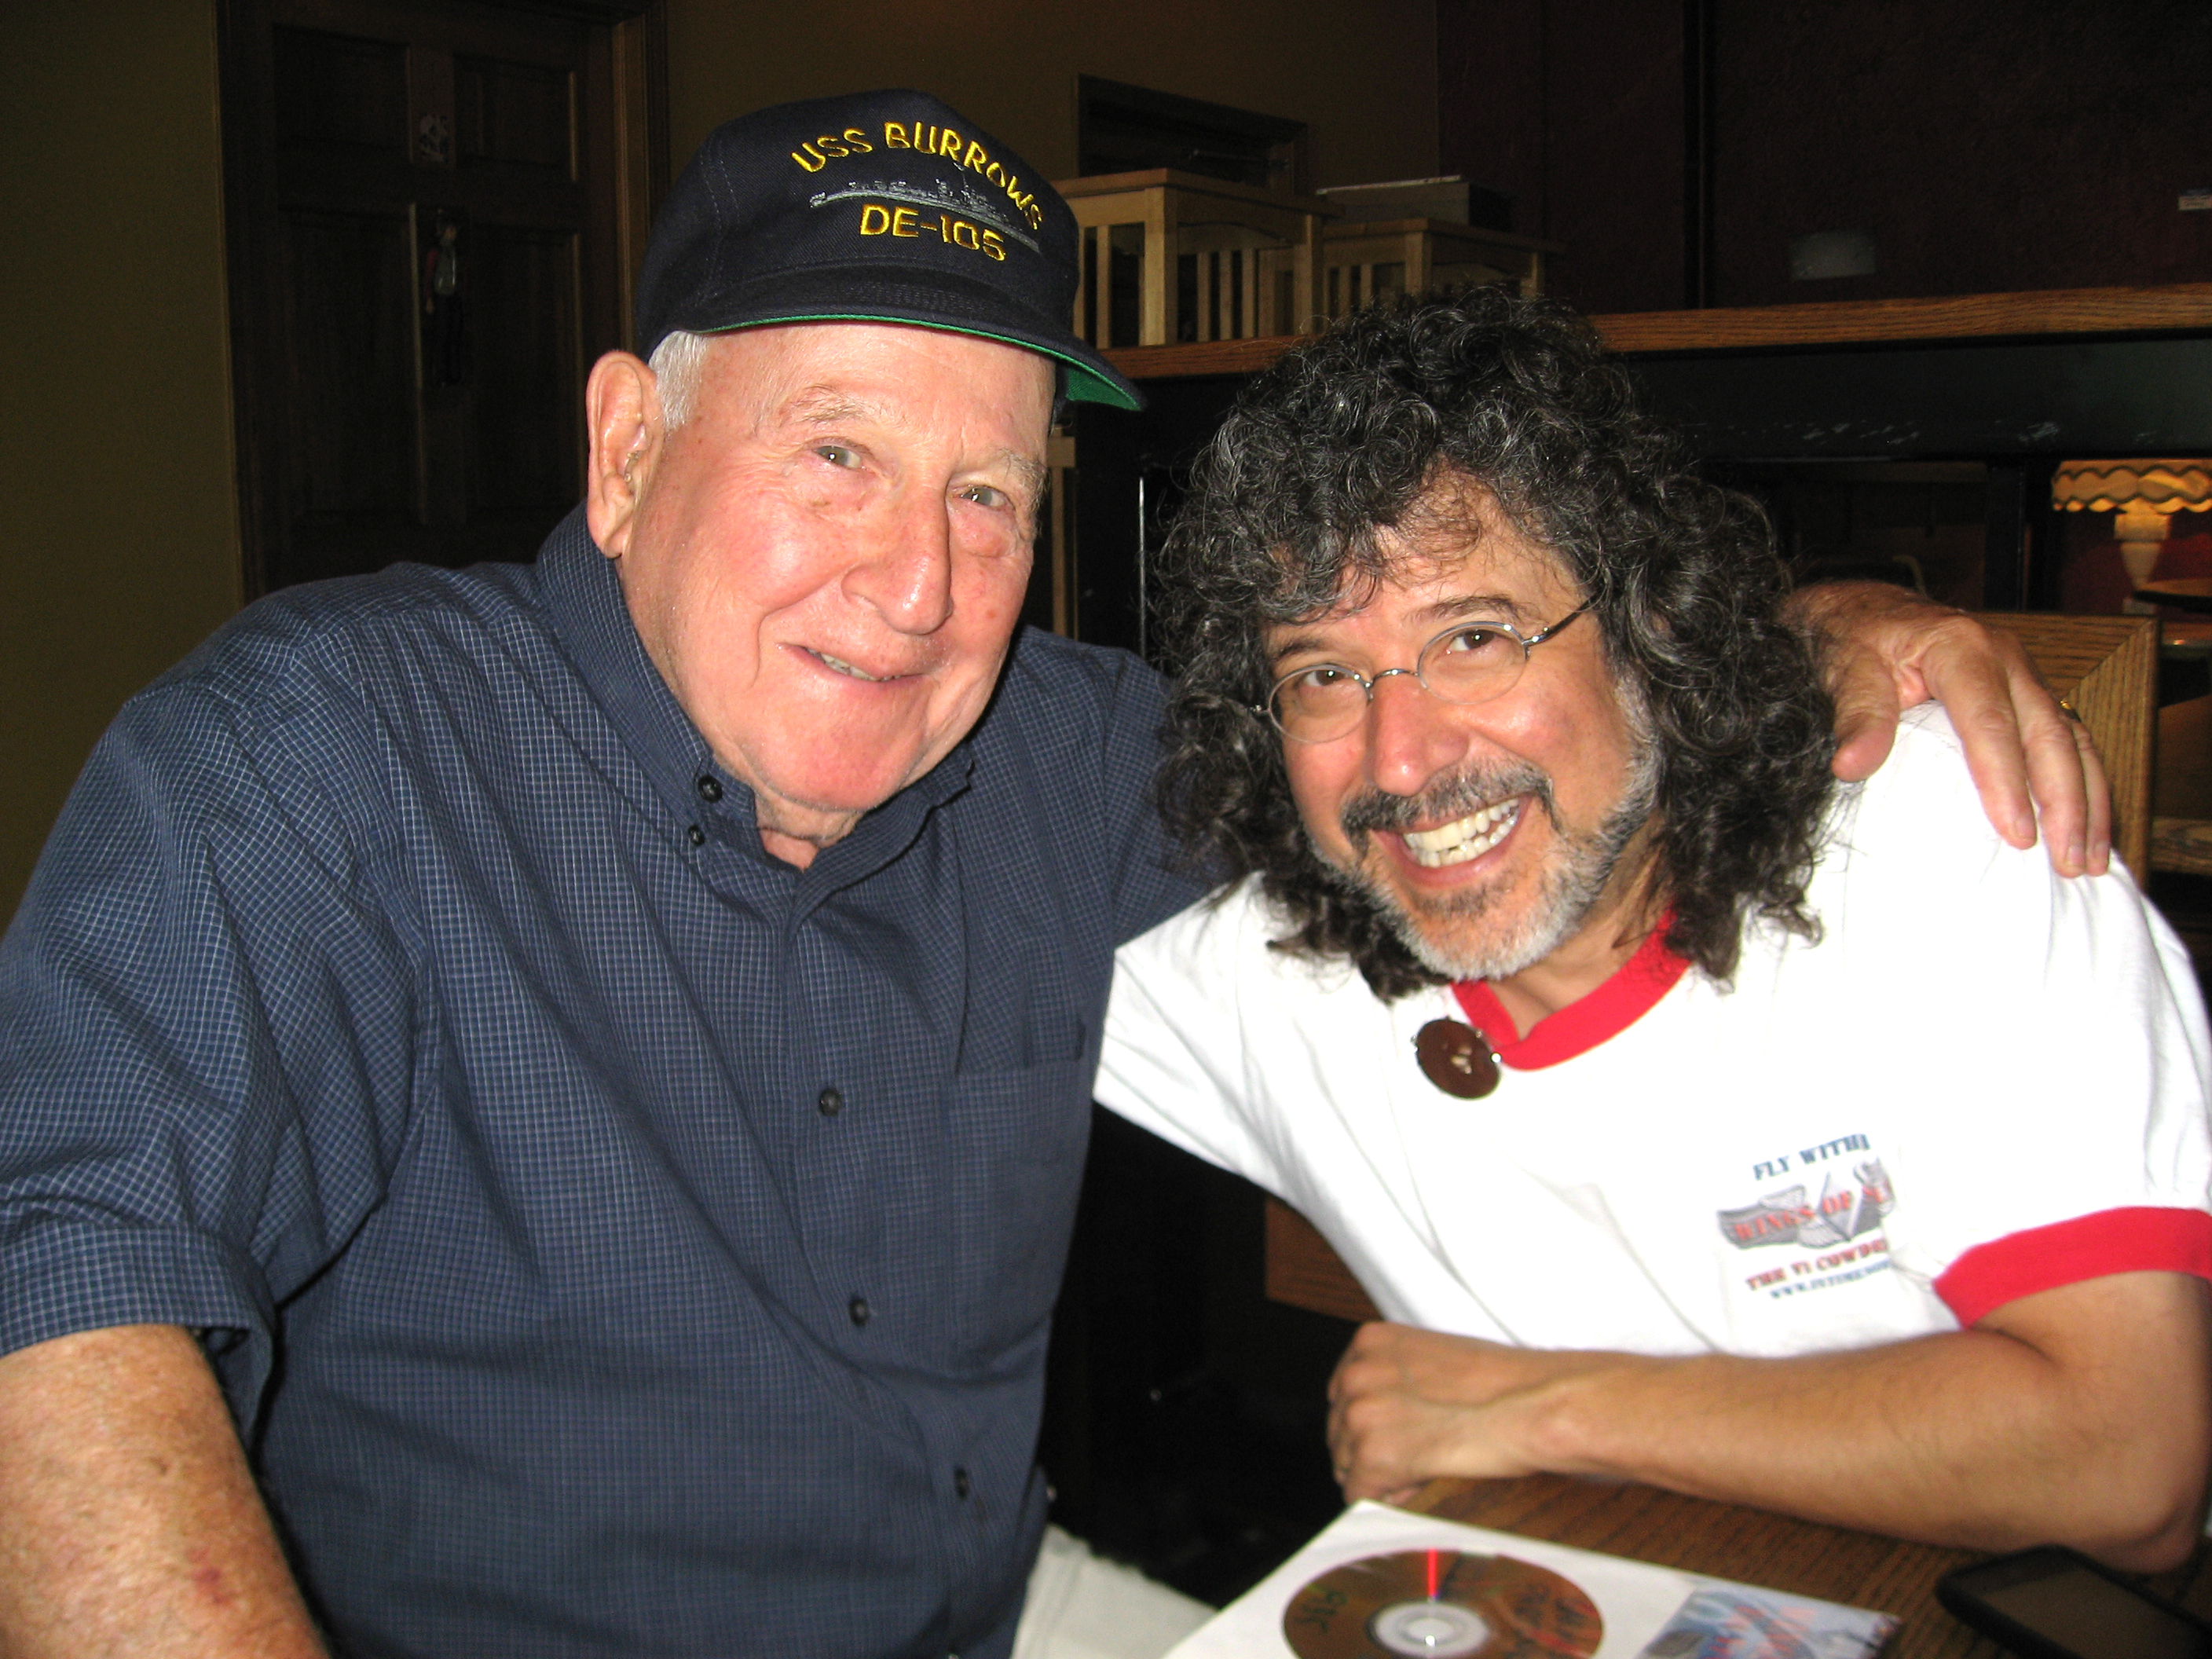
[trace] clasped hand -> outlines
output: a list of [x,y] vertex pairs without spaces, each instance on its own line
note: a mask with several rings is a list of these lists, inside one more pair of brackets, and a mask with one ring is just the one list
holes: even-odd
[[1328,1439],[1336,1474],[1347,1498],[1401,1502],[1423,1483],[1438,1476],[1512,1477],[1562,1468],[1551,1446],[1550,1418],[1565,1399],[1564,1383],[1605,1365],[1636,1362],[1624,1355],[1524,1349],[1387,1322],[1362,1326],[1337,1367],[1329,1387]]

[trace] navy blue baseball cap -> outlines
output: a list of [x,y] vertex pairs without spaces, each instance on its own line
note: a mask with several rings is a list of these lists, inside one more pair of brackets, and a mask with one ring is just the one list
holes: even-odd
[[710,134],[671,191],[650,238],[639,280],[635,333],[645,356],[673,331],[709,333],[769,324],[839,321],[901,322],[974,335],[1034,349],[1065,365],[1068,398],[1138,410],[1142,394],[1072,329],[1079,276],[1078,227],[1066,202],[1026,162],[939,100],[913,90],[889,90],[781,105],[727,122]]

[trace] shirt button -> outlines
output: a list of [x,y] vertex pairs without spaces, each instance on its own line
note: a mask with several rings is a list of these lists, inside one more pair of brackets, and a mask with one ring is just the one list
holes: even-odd
[[970,1476],[964,1468],[955,1467],[953,1483],[956,1494],[958,1498],[964,1500],[969,1497],[971,1490]]
[[818,1111],[826,1117],[834,1117],[842,1110],[844,1102],[841,1091],[834,1086],[824,1086],[818,1094],[817,1103]]
[[702,828],[695,824],[688,827],[686,833],[687,841],[694,848],[702,846],[706,839],[706,835]]
[[696,780],[696,791],[702,799],[711,804],[717,802],[722,798],[723,791],[718,781],[710,775],[702,775]]
[[848,1304],[848,1315],[854,1327],[864,1327],[872,1317],[872,1308],[864,1297],[854,1296]]

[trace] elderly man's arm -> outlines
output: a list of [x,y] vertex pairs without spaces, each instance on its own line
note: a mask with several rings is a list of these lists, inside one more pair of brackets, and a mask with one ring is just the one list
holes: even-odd
[[318,1659],[324,1652],[287,1568],[212,1374],[191,1337],[174,1326],[133,1326],[93,1331],[36,1344],[0,1361],[0,1653],[27,1659],[131,1655],[147,1659]]
[[1614,1476],[1924,1541],[1991,1549],[2064,1541],[2126,1570],[2159,1571],[2184,1560],[2198,1535],[2212,1443],[2212,1319],[2205,1283],[2179,1273],[2142,1272],[2099,1278],[2018,1298],[1966,1330],[1869,1348],[1773,1360],[1715,1355],[1674,1358],[1522,1350],[1387,1323],[1363,1327],[1331,1383],[1330,1443],[1348,1497],[1389,1498],[1437,1475],[1507,1476],[1540,1472]]
[[2033,846],[2039,811],[2049,856],[2062,874],[2101,873],[2108,866],[2112,833],[2109,791],[2097,757],[2081,726],[2067,718],[2017,638],[1952,608],[1932,604],[1888,583],[1840,581],[1801,589],[1786,604],[1788,619],[1815,638],[1837,715],[1836,775],[1863,780],[1881,765],[1890,751],[1901,708],[1932,699],[1943,703],[1965,748],[1968,765],[1990,821],[2012,846]]

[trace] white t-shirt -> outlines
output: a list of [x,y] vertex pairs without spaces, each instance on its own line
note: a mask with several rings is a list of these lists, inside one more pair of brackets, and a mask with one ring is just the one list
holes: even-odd
[[[1249,883],[1160,925],[1120,951],[1097,1096],[1121,1115],[1278,1194],[1318,1225],[1391,1319],[1528,1346],[1776,1355],[1884,1342],[1968,1324],[2018,1296],[2112,1273],[2154,1267],[2212,1275],[2212,1165],[2206,1020],[2185,953],[2124,875],[2059,879],[2041,849],[2008,848],[1984,818],[1947,718],[1931,706],[1907,716],[1892,759],[1865,785],[1838,791],[1809,899],[1824,927],[1817,944],[1754,925],[1729,990],[1650,945],[1605,985],[1518,1039],[1485,987],[1425,990],[1385,1005],[1347,963],[1320,964],[1267,948],[1289,930]],[[1506,1063],[1497,1091],[1474,1102],[1443,1094],[1417,1068],[1413,1036],[1425,1023],[1469,1012]]]

